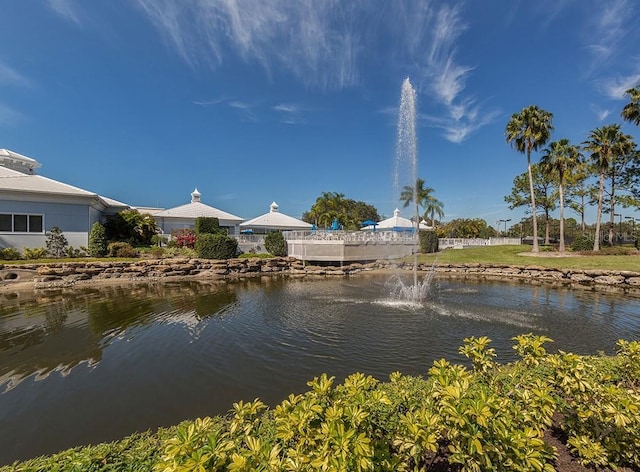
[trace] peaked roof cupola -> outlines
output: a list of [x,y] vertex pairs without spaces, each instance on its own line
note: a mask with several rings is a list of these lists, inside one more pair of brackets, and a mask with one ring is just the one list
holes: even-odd
[[272,213],[277,212],[279,211],[279,207],[278,205],[274,200],[270,206],[270,212]]
[[193,192],[191,194],[191,203],[201,202],[201,194],[196,187]]

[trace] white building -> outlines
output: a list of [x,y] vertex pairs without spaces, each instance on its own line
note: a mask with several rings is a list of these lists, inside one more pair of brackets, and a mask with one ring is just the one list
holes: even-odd
[[270,206],[269,212],[247,221],[240,224],[240,228],[244,231],[249,230],[254,233],[259,234],[266,234],[272,231],[294,230],[298,231],[311,230],[313,225],[296,218],[287,215],[280,212],[278,204],[274,201]]
[[106,216],[114,214],[130,206],[115,200],[104,197],[92,192],[38,175],[35,171],[42,165],[35,160],[6,149],[0,149],[0,248],[11,247],[21,250],[25,247],[33,248],[46,247],[46,233],[54,227],[60,228],[70,245],[76,248],[88,246],[88,236],[92,225],[96,222],[103,222]]
[[161,230],[162,234],[166,235],[170,235],[172,231],[182,229],[193,229],[195,226],[195,220],[199,217],[204,217],[217,218],[221,229],[226,229],[229,235],[234,236],[239,234],[239,226],[243,219],[239,217],[210,206],[201,202],[201,195],[196,188],[191,194],[191,201],[187,204],[161,211],[150,211],[150,214],[155,218],[157,225]]
[[[369,225],[362,228],[362,230],[369,231],[412,231],[415,227],[414,223],[409,219],[400,216],[400,211],[397,207],[393,212],[393,217],[383,220],[374,225]],[[423,219],[420,223],[420,229],[428,230],[432,228],[426,224],[426,223]]]

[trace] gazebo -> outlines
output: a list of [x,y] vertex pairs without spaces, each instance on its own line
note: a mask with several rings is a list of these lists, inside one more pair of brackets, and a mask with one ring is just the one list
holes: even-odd
[[[410,219],[400,216],[400,210],[396,207],[392,217],[379,222],[375,225],[368,225],[362,228],[362,230],[369,231],[412,231],[414,228],[414,224]],[[432,229],[423,221],[420,222],[420,229]]]
[[171,234],[172,230],[194,228],[196,218],[201,217],[218,218],[220,227],[226,229],[232,237],[238,233],[238,226],[242,222],[242,218],[207,205],[201,202],[201,195],[197,188],[191,193],[191,202],[180,206],[160,211],[151,212],[158,225],[162,230],[163,234]]
[[281,231],[290,230],[299,231],[312,230],[312,225],[296,218],[287,215],[280,212],[277,202],[272,202],[269,209],[269,212],[240,224],[241,233],[258,234],[266,234],[272,231]]

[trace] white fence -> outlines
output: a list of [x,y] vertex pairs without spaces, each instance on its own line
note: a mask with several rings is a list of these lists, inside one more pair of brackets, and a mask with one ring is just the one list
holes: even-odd
[[[358,243],[378,244],[386,242],[410,244],[417,243],[416,237],[412,232],[380,231],[373,232],[367,231],[342,231],[317,230],[313,231],[284,231],[283,235],[286,241],[310,242],[315,241],[321,242],[340,241],[353,244]],[[515,245],[520,245],[522,242],[520,238],[439,238],[439,249],[475,247],[480,246]],[[233,236],[238,240],[240,248],[245,252],[252,251],[260,252],[264,251],[264,234],[241,234]]]
[[417,237],[411,232],[383,231],[370,232],[372,231],[364,231],[316,230],[314,231],[284,231],[283,233],[285,240],[317,240],[321,241],[332,240],[346,241],[351,242],[382,241],[414,241]]
[[490,238],[486,239],[482,238],[439,238],[439,249],[472,247],[483,246],[512,245],[519,245],[523,243],[520,238]]

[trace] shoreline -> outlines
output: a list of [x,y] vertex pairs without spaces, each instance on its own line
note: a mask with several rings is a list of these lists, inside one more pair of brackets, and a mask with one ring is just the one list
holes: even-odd
[[[0,294],[7,296],[18,292],[109,286],[143,283],[175,283],[190,281],[205,283],[219,283],[249,278],[283,276],[298,278],[372,275],[406,273],[413,272],[413,264],[408,262],[384,261],[345,264],[341,266],[323,266],[304,263],[292,257],[265,259],[235,259],[225,260],[179,259],[141,260],[129,262],[55,262],[17,266],[0,264]],[[509,283],[526,283],[561,286],[584,290],[630,293],[640,293],[640,272],[601,270],[552,269],[533,265],[503,265],[467,263],[463,264],[423,264],[418,267],[419,274],[425,275],[435,270],[436,277],[463,278]]]

